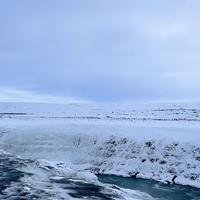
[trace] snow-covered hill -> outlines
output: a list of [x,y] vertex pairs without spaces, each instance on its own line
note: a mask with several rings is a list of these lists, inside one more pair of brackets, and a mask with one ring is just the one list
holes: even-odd
[[200,103],[176,103],[172,104],[168,103],[164,104],[164,103],[155,104],[151,103],[145,104],[107,104],[68,104],[64,105],[54,104],[46,104],[17,103],[0,103],[0,114],[1,118],[10,118],[23,119],[24,117],[29,118],[62,118],[66,119],[93,120],[118,121],[127,121],[131,122],[136,121],[162,121],[195,122],[200,122]]
[[0,103],[0,108],[0,148],[15,155],[19,155],[24,158],[39,159],[45,159],[52,162],[58,162],[64,169],[66,165],[74,170],[82,171],[86,170],[96,174],[111,174],[152,179],[162,181],[168,183],[175,183],[195,186],[200,188],[200,104],[196,103],[156,104],[124,105],[77,104],[65,105],[43,104]]

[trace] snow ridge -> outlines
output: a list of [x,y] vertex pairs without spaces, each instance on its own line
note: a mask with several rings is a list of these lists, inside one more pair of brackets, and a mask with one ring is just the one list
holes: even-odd
[[109,174],[152,179],[168,183],[173,183],[194,186],[200,188],[200,136],[199,132],[200,128],[200,103],[153,104],[139,105],[119,105],[76,104],[64,105],[40,104],[14,104],[2,103],[0,106],[0,120],[1,124],[0,133],[0,148],[12,154],[22,156],[23,158],[40,159],[46,159],[50,161],[68,163],[75,170],[88,170],[96,174]]

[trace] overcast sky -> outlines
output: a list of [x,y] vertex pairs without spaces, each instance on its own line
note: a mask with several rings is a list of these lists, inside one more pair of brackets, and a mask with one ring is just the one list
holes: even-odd
[[87,0],[0,0],[0,101],[49,101],[56,102],[79,101],[98,101],[102,102],[111,101],[139,101],[200,100],[200,0],[194,0]]

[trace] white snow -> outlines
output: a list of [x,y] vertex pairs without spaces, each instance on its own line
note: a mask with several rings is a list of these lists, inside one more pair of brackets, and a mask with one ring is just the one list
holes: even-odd
[[200,103],[179,103],[127,105],[78,104],[62,105],[46,104],[0,103],[0,133],[1,137],[0,142],[0,148],[5,150],[10,153],[26,158],[39,159],[44,159],[50,162],[59,163],[63,170],[70,169],[84,173],[78,176],[90,177],[95,180],[95,176],[85,173],[89,171],[93,173],[112,174],[126,176],[134,176],[168,182],[194,186],[200,188]]

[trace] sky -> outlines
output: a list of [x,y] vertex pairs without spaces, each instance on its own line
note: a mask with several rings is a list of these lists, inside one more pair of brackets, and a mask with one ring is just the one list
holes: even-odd
[[119,102],[152,101],[171,101],[200,100],[200,11],[200,0],[122,0],[28,0],[0,0],[0,101],[64,102]]

